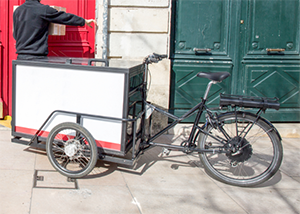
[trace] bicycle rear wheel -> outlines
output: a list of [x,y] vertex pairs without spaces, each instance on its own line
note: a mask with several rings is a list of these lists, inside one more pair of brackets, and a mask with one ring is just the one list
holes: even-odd
[[[210,176],[222,182],[233,185],[246,187],[253,186],[260,184],[271,178],[278,170],[281,164],[283,154],[281,140],[276,131],[275,128],[260,118],[256,121],[256,115],[244,112],[229,112],[219,116],[219,128],[213,127],[213,125],[208,125],[205,131],[211,135],[201,133],[199,137],[198,146],[201,149],[215,149],[216,153],[199,153],[200,159],[203,164],[206,171]],[[219,153],[218,150],[226,151],[226,153]]]

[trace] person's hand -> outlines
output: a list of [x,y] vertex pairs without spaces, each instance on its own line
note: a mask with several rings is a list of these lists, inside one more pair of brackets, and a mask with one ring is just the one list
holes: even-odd
[[85,19],[85,23],[90,27],[93,28],[91,25],[91,23],[94,23],[96,27],[97,25],[97,24],[95,20],[93,19]]

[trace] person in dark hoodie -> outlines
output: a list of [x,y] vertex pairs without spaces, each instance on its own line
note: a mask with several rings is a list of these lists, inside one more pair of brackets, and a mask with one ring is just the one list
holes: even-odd
[[48,31],[50,23],[54,23],[75,26],[83,26],[86,24],[91,27],[90,23],[94,22],[96,24],[95,20],[91,19],[85,19],[76,15],[57,10],[47,5],[44,5],[39,2],[42,0],[26,0],[26,2],[20,6],[14,11],[13,16],[13,36],[16,41],[16,52],[18,55],[17,59],[24,60],[36,59],[40,59],[47,58],[48,52]]

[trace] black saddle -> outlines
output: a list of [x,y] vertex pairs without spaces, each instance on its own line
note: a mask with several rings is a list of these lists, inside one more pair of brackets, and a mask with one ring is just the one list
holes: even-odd
[[230,76],[230,73],[228,72],[219,72],[209,73],[203,72],[199,72],[197,75],[197,76],[202,78],[206,78],[210,80],[220,82],[224,80],[225,79]]

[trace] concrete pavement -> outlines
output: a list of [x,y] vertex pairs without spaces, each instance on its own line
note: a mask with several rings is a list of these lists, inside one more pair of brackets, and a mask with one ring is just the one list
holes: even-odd
[[[141,213],[145,214],[172,213],[270,213],[300,213],[300,149],[299,124],[274,124],[284,133],[283,138],[284,155],[283,162],[279,171],[273,178],[259,187],[251,188],[243,188],[230,186],[219,182],[206,175],[197,155],[186,155],[180,152],[172,151],[169,156],[161,156],[161,148],[154,148],[145,152],[138,161],[134,169],[126,168],[113,163],[104,163],[99,161],[90,175],[83,179],[68,180],[53,169],[47,158],[45,151],[32,149],[26,146],[10,142],[11,130],[5,126],[0,126],[0,152],[1,156],[0,173],[0,214],[23,214],[28,213],[32,214],[61,213]],[[163,142],[174,140],[179,142],[186,137],[186,129],[181,127],[170,134],[162,136],[158,141]]]

